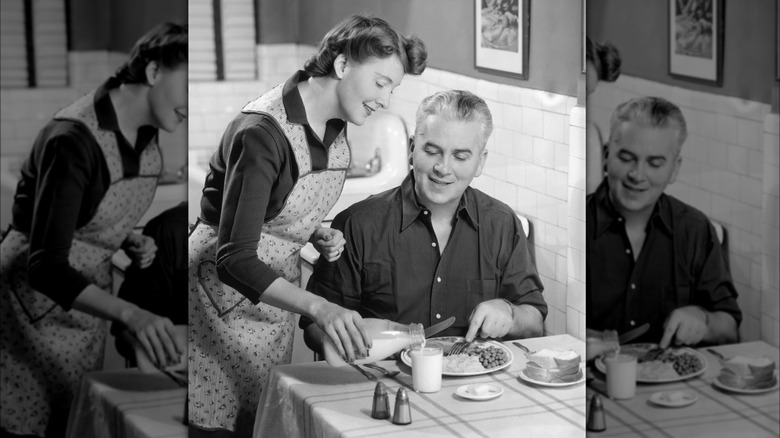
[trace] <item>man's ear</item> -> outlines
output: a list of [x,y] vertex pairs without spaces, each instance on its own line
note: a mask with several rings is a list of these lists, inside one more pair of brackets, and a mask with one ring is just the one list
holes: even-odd
[[413,165],[413,161],[414,141],[414,135],[411,135],[409,139],[409,165]]
[[334,73],[338,79],[343,79],[344,75],[347,68],[347,61],[346,57],[343,53],[336,56],[333,65],[334,69]]

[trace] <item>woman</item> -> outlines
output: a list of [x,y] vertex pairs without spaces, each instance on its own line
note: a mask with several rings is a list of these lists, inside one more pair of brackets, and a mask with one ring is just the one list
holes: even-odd
[[1,411],[2,433],[38,436],[57,436],[64,433],[70,403],[83,374],[101,368],[106,331],[105,319],[123,322],[160,367],[178,361],[187,348],[173,338],[173,323],[112,295],[111,257],[121,246],[140,267],[151,265],[156,248],[152,238],[136,234],[132,231],[152,201],[163,162],[157,142],[158,128],[173,132],[187,115],[187,27],[167,23],[150,31],[136,43],[127,62],[107,82],[58,112],[38,135],[29,158],[24,163],[13,206],[13,223],[2,240],[0,289],[2,320],[0,363],[3,377]]
[[[586,37],[586,60],[587,64],[586,77],[586,92],[588,96],[594,92],[599,81],[615,82],[620,75],[621,57],[616,47],[609,43],[598,44]],[[604,173],[602,160],[606,151],[604,145],[608,139],[604,138],[598,126],[594,123],[588,121],[586,132],[586,193],[593,193],[603,179]]]
[[406,74],[420,74],[424,70],[426,54],[423,43],[415,37],[403,38],[382,19],[352,15],[326,34],[316,54],[291,78],[251,103],[228,125],[219,148],[211,158],[201,203],[201,216],[190,237],[190,424],[201,429],[234,431],[241,434],[251,433],[260,392],[271,366],[290,362],[296,313],[311,317],[334,342],[340,353],[349,359],[365,354],[369,341],[363,331],[360,316],[299,288],[298,250],[309,240],[331,261],[340,256],[344,241],[340,232],[318,227],[340,195],[351,156],[346,139],[346,121],[361,126],[374,111],[388,107],[390,94]]

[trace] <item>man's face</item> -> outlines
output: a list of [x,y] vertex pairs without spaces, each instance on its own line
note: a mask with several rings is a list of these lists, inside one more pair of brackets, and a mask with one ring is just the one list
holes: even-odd
[[404,76],[403,66],[398,56],[394,55],[384,58],[371,57],[360,63],[345,59],[341,54],[334,68],[340,69],[341,77],[336,88],[339,99],[339,108],[342,118],[358,126],[363,125],[368,117],[380,108],[389,109],[392,91],[400,84]]
[[154,79],[150,80],[151,87],[149,98],[153,125],[168,132],[174,132],[180,124],[185,121],[188,113],[188,105],[187,92],[188,80],[187,76],[188,68],[188,63],[182,63],[172,69],[161,67],[146,74]]
[[610,196],[618,211],[624,215],[651,211],[660,196],[669,184],[675,181],[681,162],[675,129],[670,127],[665,128],[645,127],[632,122],[624,122],[620,127],[617,139],[610,142],[606,162]]
[[430,115],[423,121],[423,125],[414,139],[414,150],[412,154],[416,193],[421,203],[432,210],[438,207],[456,207],[462,195],[473,179],[481,174],[488,151],[482,147],[479,122],[450,121],[436,115]]

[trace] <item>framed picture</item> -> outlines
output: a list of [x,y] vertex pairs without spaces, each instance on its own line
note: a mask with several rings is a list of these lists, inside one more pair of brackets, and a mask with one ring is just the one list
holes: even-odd
[[671,75],[684,79],[699,81],[721,86],[722,80],[723,31],[724,25],[723,0],[669,0],[669,70]]
[[581,65],[581,73],[586,75],[587,69],[587,50],[586,35],[587,37],[586,28],[586,20],[587,0],[581,0]]
[[776,52],[777,50],[776,57],[776,80],[780,82],[780,0],[776,0]]
[[527,79],[528,73],[529,23],[529,0],[475,0],[475,64],[477,68],[488,72]]

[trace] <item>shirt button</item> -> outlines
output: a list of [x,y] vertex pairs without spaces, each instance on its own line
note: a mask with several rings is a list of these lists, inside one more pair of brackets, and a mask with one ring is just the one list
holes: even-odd
[[436,314],[436,318],[439,319],[441,318],[441,315],[440,314]]
[[629,323],[632,327],[636,325],[635,321],[633,320],[632,319]]
[[438,245],[434,242],[431,243],[432,247],[436,247]]
[[429,214],[428,211],[423,211],[424,216],[425,215],[428,215]]
[[623,219],[622,217],[618,217],[617,221],[620,222],[624,221],[623,220]]
[[437,277],[437,282],[441,283],[439,282],[441,282],[441,277]]
[[631,252],[631,250],[629,249],[627,249],[625,250],[626,254],[630,254]]
[[635,290],[636,288],[636,286],[633,282],[630,287],[631,287],[632,290]]

